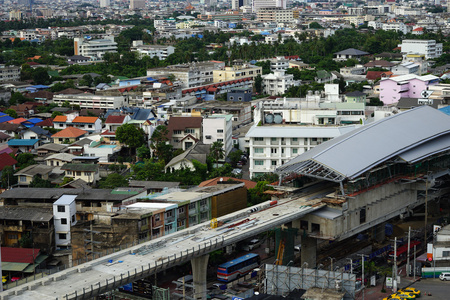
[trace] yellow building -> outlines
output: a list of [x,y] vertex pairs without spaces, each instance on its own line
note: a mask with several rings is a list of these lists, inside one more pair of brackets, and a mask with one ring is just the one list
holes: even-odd
[[237,65],[230,67],[226,67],[220,70],[213,70],[213,81],[214,83],[227,81],[241,79],[250,77],[254,80],[258,75],[262,75],[262,67],[244,64],[245,65]]

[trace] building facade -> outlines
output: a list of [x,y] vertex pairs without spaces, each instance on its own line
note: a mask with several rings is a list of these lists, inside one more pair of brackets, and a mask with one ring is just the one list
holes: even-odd
[[443,43],[438,43],[434,40],[413,40],[409,39],[404,41],[403,39],[402,44],[398,45],[401,49],[401,53],[412,54],[424,54],[426,59],[432,59],[440,57],[442,55],[443,47]]
[[78,38],[74,38],[74,54],[84,56],[89,57],[93,60],[98,60],[102,59],[105,53],[110,52],[117,52],[117,44],[114,40],[114,36],[106,36],[102,39],[94,39]]

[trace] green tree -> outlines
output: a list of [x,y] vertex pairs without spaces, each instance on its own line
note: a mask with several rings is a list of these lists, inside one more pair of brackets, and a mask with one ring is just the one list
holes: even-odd
[[125,144],[132,149],[134,148],[135,149],[140,146],[144,143],[144,133],[142,129],[137,127],[132,124],[127,123],[117,128],[116,133],[116,137],[121,143]]
[[218,168],[218,161],[224,158],[225,153],[223,147],[223,143],[219,141],[216,141],[211,144],[210,152],[209,156],[216,162],[216,168]]
[[150,158],[150,150],[144,143],[141,147],[137,148],[137,154],[138,158],[142,159],[146,159]]
[[24,96],[19,92],[14,92],[13,94],[12,92],[11,99],[10,98],[9,103],[10,105],[14,105],[26,102],[30,100]]
[[309,28],[312,29],[319,29],[324,28],[317,22],[312,22],[309,24]]
[[8,109],[3,112],[5,113],[11,117],[13,118],[17,118],[18,117],[17,112],[13,109]]
[[52,188],[56,186],[53,184],[48,180],[42,179],[41,177],[37,176],[36,175],[30,183],[29,187],[40,188]]
[[[31,238],[30,232],[25,232],[27,233],[22,234],[22,236],[18,241],[21,248],[31,248],[33,245],[32,236]],[[33,259],[34,261],[34,258]]]
[[228,156],[231,162],[231,165],[235,167],[240,160],[243,153],[241,150],[237,150],[235,151],[231,151]]
[[31,165],[36,164],[35,160],[34,159],[34,155],[30,153],[22,153],[18,155],[16,159],[18,162],[17,167],[21,169]]
[[14,176],[14,170],[12,166],[5,166],[1,174],[1,187],[6,189],[13,185],[17,183],[17,176]]
[[47,71],[45,68],[39,67],[35,69],[32,74],[33,82],[36,84],[47,84],[51,81]]
[[112,173],[107,176],[104,180],[100,181],[99,186],[103,189],[113,189],[119,187],[127,187],[128,183],[127,179],[123,176],[117,173]]
[[62,116],[63,114],[63,113],[58,111],[54,111],[51,116],[52,120],[53,119],[57,116]]
[[255,79],[255,84],[254,82],[255,88],[256,93],[261,94],[262,92],[262,84],[263,80],[260,74],[259,73]]
[[267,181],[259,181],[255,187],[250,189],[248,189],[248,205],[251,206],[261,203],[270,199],[270,195],[267,195],[263,193],[267,190],[273,190],[273,187],[267,185],[270,183]]
[[150,139],[150,147],[153,152],[153,156],[157,158],[164,163],[168,163],[172,158],[173,153],[173,149],[172,145],[168,144],[169,139],[168,136],[169,132],[166,126],[162,125],[158,125],[154,131]]

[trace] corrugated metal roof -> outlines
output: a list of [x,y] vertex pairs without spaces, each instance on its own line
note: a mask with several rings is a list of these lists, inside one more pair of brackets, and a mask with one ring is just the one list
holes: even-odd
[[436,154],[446,151],[450,149],[450,134],[437,138],[427,143],[421,145],[403,153],[398,157],[401,159],[409,163],[414,163],[425,158],[430,156]]
[[[309,151],[298,156],[276,170],[281,173],[294,172],[309,175],[320,169],[320,178],[336,181],[341,181],[347,178],[353,179],[368,170],[394,157],[439,137],[450,133],[450,116],[428,106],[421,106],[365,126],[317,146]],[[417,151],[415,156],[420,155]]]
[[69,205],[73,202],[74,202],[77,196],[78,195],[62,195],[55,203],[54,201],[54,205]]

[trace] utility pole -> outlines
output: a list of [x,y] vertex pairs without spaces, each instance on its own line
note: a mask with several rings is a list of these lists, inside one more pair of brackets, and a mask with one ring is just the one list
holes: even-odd
[[365,298],[365,290],[364,273],[364,264],[365,256],[367,256],[363,254],[359,254],[361,257],[362,273],[362,300],[366,299]]
[[414,273],[413,277],[414,276],[413,278],[415,283],[415,279],[416,265],[416,245],[414,245],[414,261],[413,263],[414,265],[413,275]]
[[409,276],[410,272],[410,238],[411,232],[411,228],[409,225],[408,236],[408,241],[407,258],[407,263],[406,272],[407,272],[406,276]]
[[393,288],[394,294],[397,290],[397,237],[395,237],[394,244],[394,256],[393,273]]
[[426,178],[426,182],[425,201],[425,222],[424,244],[426,248],[427,246],[427,224],[428,208],[427,204],[428,200],[428,180],[431,173],[428,170]]

